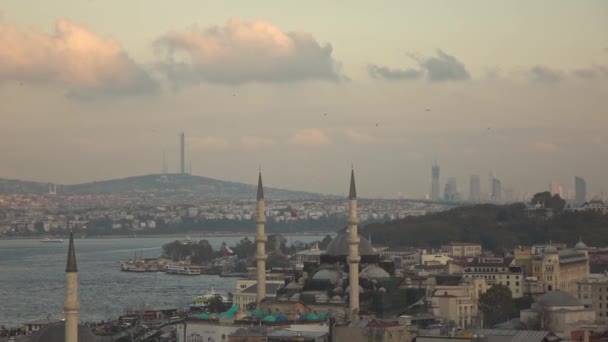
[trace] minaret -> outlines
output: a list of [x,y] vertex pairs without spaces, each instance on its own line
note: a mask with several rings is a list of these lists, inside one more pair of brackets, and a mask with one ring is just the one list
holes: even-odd
[[349,269],[349,284],[350,288],[349,297],[349,317],[351,320],[356,320],[358,316],[359,306],[359,264],[360,260],[359,251],[359,239],[357,226],[358,222],[357,213],[357,199],[354,172],[354,168],[351,173],[349,196],[349,216],[348,220],[349,246],[349,253],[348,257]]
[[65,342],[78,342],[78,334],[79,312],[80,306],[78,298],[78,282],[77,275],[78,275],[74,245],[73,233],[70,232],[67,262],[66,269],[66,297],[64,303],[65,325]]
[[265,215],[265,206],[263,189],[261,171],[260,171],[258,180],[257,199],[256,231],[256,241],[257,249],[256,253],[257,269],[257,303],[258,309],[260,303],[266,296],[266,287],[265,282],[266,278],[266,274],[265,270],[267,257],[265,249],[265,244],[267,240],[265,232],[265,224],[266,220]]

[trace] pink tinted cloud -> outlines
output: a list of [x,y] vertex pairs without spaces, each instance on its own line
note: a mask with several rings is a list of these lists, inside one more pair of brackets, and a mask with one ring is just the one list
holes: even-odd
[[160,70],[170,79],[178,83],[188,83],[209,82],[234,84],[252,82],[279,82],[317,79],[335,81],[340,79],[340,65],[332,58],[332,48],[330,44],[320,45],[311,34],[299,31],[287,32],[266,21],[258,20],[244,20],[232,18],[223,26],[210,26],[203,29],[199,28],[169,32],[156,39],[154,45],[159,53],[164,59],[159,65]]
[[0,82],[28,82],[57,85],[74,92],[75,95],[92,95],[92,91],[101,91],[107,93],[124,93],[129,94],[147,92],[155,89],[156,85],[144,70],[139,67],[127,54],[118,42],[112,39],[100,37],[93,32],[68,20],[57,20],[53,33],[47,33],[35,28],[22,28],[7,22],[0,18]]
[[300,130],[293,134],[289,141],[290,143],[298,145],[326,145],[330,143],[330,141],[326,134],[320,129],[316,128],[310,128],[308,129],[304,129]]

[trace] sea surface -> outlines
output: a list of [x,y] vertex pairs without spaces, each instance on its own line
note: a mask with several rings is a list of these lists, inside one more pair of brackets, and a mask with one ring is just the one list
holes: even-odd
[[[79,294],[81,305],[80,317],[82,321],[99,321],[118,317],[128,309],[168,305],[182,307],[187,307],[195,296],[213,288],[218,291],[232,292],[237,279],[208,275],[192,276],[172,275],[159,272],[151,273],[120,272],[120,261],[132,258],[135,253],[144,257],[160,257],[162,245],[185,237],[137,238],[76,239],[75,243],[79,282]],[[68,243],[67,239],[62,243],[43,243],[36,239],[0,240],[0,325],[15,327],[25,322],[50,318],[60,319],[65,295],[65,271]],[[247,235],[224,237],[205,237],[215,248],[219,248],[223,241],[232,246]],[[288,237],[288,241],[293,242],[297,241],[306,242],[321,240],[323,236],[302,235]],[[199,240],[193,236],[192,240]]]

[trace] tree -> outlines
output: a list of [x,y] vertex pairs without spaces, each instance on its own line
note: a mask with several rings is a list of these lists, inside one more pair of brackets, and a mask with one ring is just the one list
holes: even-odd
[[483,325],[490,328],[499,323],[507,321],[516,316],[515,302],[513,300],[511,291],[507,286],[496,284],[491,287],[488,291],[480,296],[478,304],[483,316]]
[[561,198],[558,194],[551,195],[551,193],[547,191],[539,193],[534,195],[531,201],[531,205],[535,205],[539,203],[546,208],[555,209],[553,210],[561,211],[565,207],[566,201]]
[[256,247],[255,243],[248,238],[244,238],[233,248],[232,249],[236,255],[240,258],[250,258],[254,256],[255,255]]

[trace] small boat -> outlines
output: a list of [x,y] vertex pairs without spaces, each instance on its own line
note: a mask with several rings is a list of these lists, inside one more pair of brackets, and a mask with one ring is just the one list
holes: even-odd
[[40,242],[47,243],[63,243],[64,240],[63,239],[55,238],[49,238],[48,237],[40,241]]
[[200,295],[193,298],[193,302],[191,305],[191,307],[203,308],[206,307],[210,300],[214,298],[220,299],[223,303],[228,305],[232,303],[228,295],[226,295],[220,292],[216,292],[213,288],[209,291],[207,291]]

